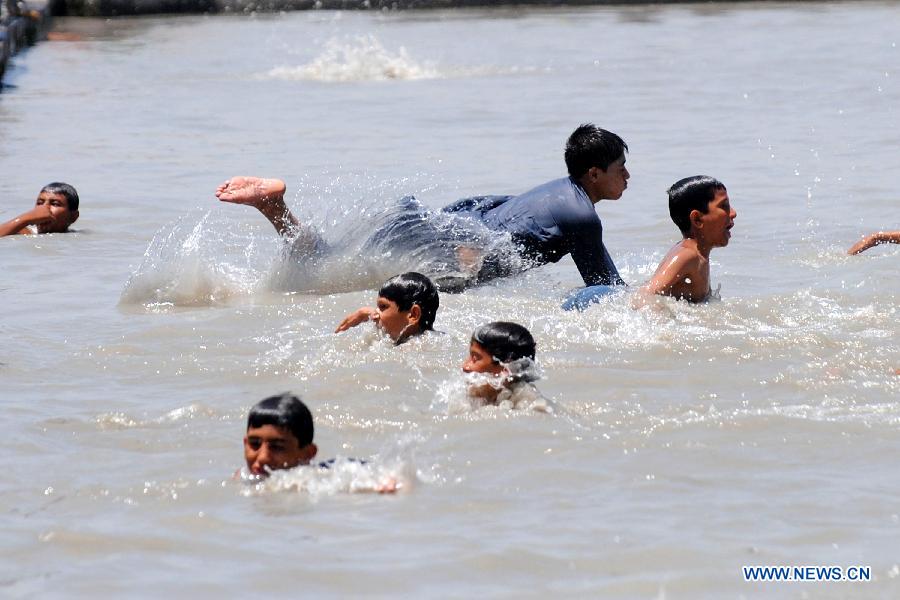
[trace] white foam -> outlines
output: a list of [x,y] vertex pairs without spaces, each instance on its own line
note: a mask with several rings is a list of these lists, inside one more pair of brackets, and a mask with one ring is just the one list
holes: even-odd
[[388,50],[375,36],[369,35],[329,40],[320,54],[308,63],[294,66],[284,65],[273,68],[260,76],[264,79],[291,81],[315,81],[333,83],[373,81],[406,81],[511,75],[532,75],[550,71],[548,67],[518,66],[499,67],[490,65],[464,66],[440,65],[431,61],[419,61],[411,57],[405,47],[401,46],[394,51]]
[[411,58],[405,48],[401,46],[394,52],[389,51],[372,35],[354,37],[350,41],[328,40],[323,52],[309,63],[298,66],[281,66],[272,69],[265,74],[265,78],[285,80],[303,80],[331,82],[439,79],[440,74],[434,65],[428,62],[420,63]]
[[339,457],[327,467],[313,466],[302,466],[291,469],[274,471],[268,478],[259,479],[249,474],[246,469],[241,469],[241,480],[248,484],[244,489],[244,494],[253,495],[287,492],[306,493],[313,497],[330,496],[341,493],[391,493],[409,491],[416,480],[415,470],[410,461],[397,458],[375,462],[363,462]]
[[162,228],[154,237],[144,255],[142,263],[126,283],[120,298],[122,304],[143,304],[147,306],[207,306],[219,304],[235,296],[248,294],[258,287],[267,270],[262,265],[270,264],[275,255],[271,248],[261,250],[252,236],[231,233],[226,226],[215,223],[208,211],[197,221],[190,215],[182,217],[175,225]]

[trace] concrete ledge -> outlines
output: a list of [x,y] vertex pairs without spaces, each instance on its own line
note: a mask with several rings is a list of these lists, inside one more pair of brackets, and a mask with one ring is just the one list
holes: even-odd
[[58,0],[61,4],[61,9],[55,13],[77,16],[115,16],[169,13],[233,13],[272,12],[298,10],[361,10],[430,9],[525,6],[574,6],[648,4],[662,1],[668,3],[689,2],[698,0]]
[[11,58],[26,47],[32,45],[45,36],[50,25],[51,13],[51,4],[46,0],[33,0],[27,3],[13,0],[4,0],[0,9],[0,88],[2,88],[2,79]]

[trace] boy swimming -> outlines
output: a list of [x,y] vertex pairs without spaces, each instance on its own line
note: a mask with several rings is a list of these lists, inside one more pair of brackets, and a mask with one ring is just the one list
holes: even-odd
[[[317,446],[313,443],[314,429],[311,412],[297,396],[287,393],[266,398],[254,405],[248,413],[247,428],[243,441],[246,466],[251,476],[250,481],[265,479],[274,471],[291,469],[310,464],[317,454]],[[366,485],[357,486],[353,491],[373,491],[379,493],[394,493],[404,485],[396,478],[389,475],[377,477]],[[339,463],[334,459],[312,465],[320,469],[331,471]],[[366,468],[366,461],[343,459],[361,468]]]
[[439,304],[439,295],[436,287],[428,277],[416,272],[408,272],[396,276],[385,282],[379,291],[375,307],[363,307],[346,316],[336,328],[335,333],[343,332],[366,321],[373,321],[378,329],[387,335],[398,345],[413,337],[432,330]]
[[536,343],[527,328],[513,322],[491,322],[476,329],[472,334],[468,355],[462,366],[462,370],[471,380],[468,389],[469,398],[478,406],[498,405],[510,408],[520,408],[526,403],[534,410],[552,413],[552,408],[531,383],[540,378],[535,365]]
[[7,222],[0,224],[0,237],[19,234],[24,235],[67,232],[69,227],[78,219],[79,198],[76,189],[67,183],[53,182],[43,187],[40,191],[33,209]]
[[[396,222],[386,223],[371,234],[370,247],[395,247],[408,256],[428,245],[436,245],[441,258],[430,273],[442,290],[452,291],[560,260],[567,255],[571,255],[586,285],[625,285],[603,242],[603,227],[594,205],[602,199],[619,199],[627,187],[630,175],[625,166],[627,145],[618,135],[590,124],[583,124],[568,137],[564,154],[568,176],[544,184],[517,196],[482,196],[460,200],[446,207],[438,214],[445,219],[454,219],[455,227],[438,226],[436,216],[426,211],[408,211]],[[282,236],[300,238],[293,246],[313,255],[326,247],[319,233],[299,222],[284,202],[285,184],[282,180],[253,177],[234,177],[219,185],[214,195],[221,201],[249,205],[258,209]],[[485,248],[485,233],[495,240],[506,235],[509,247]]]
[[697,303],[707,300],[710,295],[709,255],[713,248],[728,246],[736,213],[732,207],[724,184],[714,178],[706,176],[695,176],[679,180],[668,191],[670,216],[682,233],[683,239],[671,249],[662,261],[650,281],[640,291],[642,300],[653,294],[673,297]]
[[272,470],[288,469],[307,464],[316,456],[317,448],[313,441],[314,430],[312,416],[308,408],[298,397],[286,393],[263,399],[251,408],[248,415],[246,434],[244,438],[244,452],[247,468],[251,474],[260,477],[267,477]]

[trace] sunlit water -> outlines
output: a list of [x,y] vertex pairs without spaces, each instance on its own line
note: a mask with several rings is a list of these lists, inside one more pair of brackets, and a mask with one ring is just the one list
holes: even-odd
[[[24,212],[45,182],[68,180],[83,196],[77,234],[0,239],[0,387],[1,391],[0,596],[210,596],[216,594],[648,598],[897,597],[900,593],[900,483],[895,464],[900,447],[899,248],[883,246],[851,258],[844,251],[866,231],[900,228],[898,193],[900,5],[860,2],[395,13],[300,13],[267,16],[55,21],[57,29],[80,34],[83,42],[46,42],[17,57],[0,100],[0,219]],[[627,282],[641,284],[679,236],[667,213],[664,190],[680,177],[704,172],[725,181],[738,215],[730,246],[713,252],[712,275],[723,299],[701,307],[670,303],[671,314],[633,311],[627,294],[611,297],[582,313],[564,313],[558,306],[580,280],[570,260],[462,294],[442,296],[435,334],[395,348],[365,326],[337,336],[330,333],[346,312],[373,301],[379,282],[419,258],[357,253],[370,222],[404,195],[434,209],[465,195],[515,193],[561,175],[564,138],[583,120],[620,132],[629,144],[630,187],[621,201],[599,203],[607,245]],[[544,378],[536,386],[557,410],[460,409],[460,366],[473,328],[497,318],[518,321],[534,332]],[[320,457],[365,458],[368,462],[339,461],[332,472],[299,471],[255,487],[234,481],[248,406],[284,389],[302,394],[315,414]],[[283,177],[292,207],[341,249],[323,267],[292,267],[269,225],[250,208],[216,202],[214,186],[235,173]],[[744,583],[741,565],[871,565],[869,583]],[[396,495],[368,494],[387,478],[403,484]]]

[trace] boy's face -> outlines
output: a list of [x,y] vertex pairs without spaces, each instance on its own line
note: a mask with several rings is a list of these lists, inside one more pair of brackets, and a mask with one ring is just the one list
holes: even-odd
[[78,217],[78,211],[71,211],[66,197],[62,194],[46,192],[41,192],[36,201],[36,207],[45,206],[49,208],[51,216],[51,220],[38,224],[37,228],[39,233],[57,233],[66,232],[68,228]]
[[269,471],[292,468],[302,464],[307,464],[315,455],[317,450],[314,443],[301,448],[297,439],[289,430],[268,424],[257,428],[249,427],[244,440],[244,450],[247,467],[253,475],[267,476]]
[[627,184],[630,174],[625,166],[625,155],[610,164],[605,172],[597,167],[591,169],[589,178],[592,189],[590,191],[592,200],[596,195],[598,198],[615,200],[620,199],[628,185]]
[[[505,370],[502,365],[494,361],[492,355],[478,342],[472,341],[470,345],[469,354],[462,366],[463,373],[480,373],[499,377]],[[489,382],[469,386],[468,392],[470,396],[484,399],[489,403],[493,403],[500,390],[498,385],[496,386]]]
[[730,231],[734,224],[736,212],[731,206],[727,191],[718,189],[714,198],[709,202],[707,213],[700,217],[702,233],[705,239],[714,247],[723,247],[728,245],[731,235]]
[[379,296],[376,303],[377,311],[373,318],[377,327],[390,337],[392,340],[397,341],[416,326],[418,322],[418,317],[420,310],[417,305],[413,305],[408,311],[401,311],[396,302],[387,299],[383,297]]
[[475,341],[470,342],[469,354],[462,366],[463,373],[485,373],[494,375],[498,375],[504,370],[503,366],[494,361],[490,353],[482,345]]

